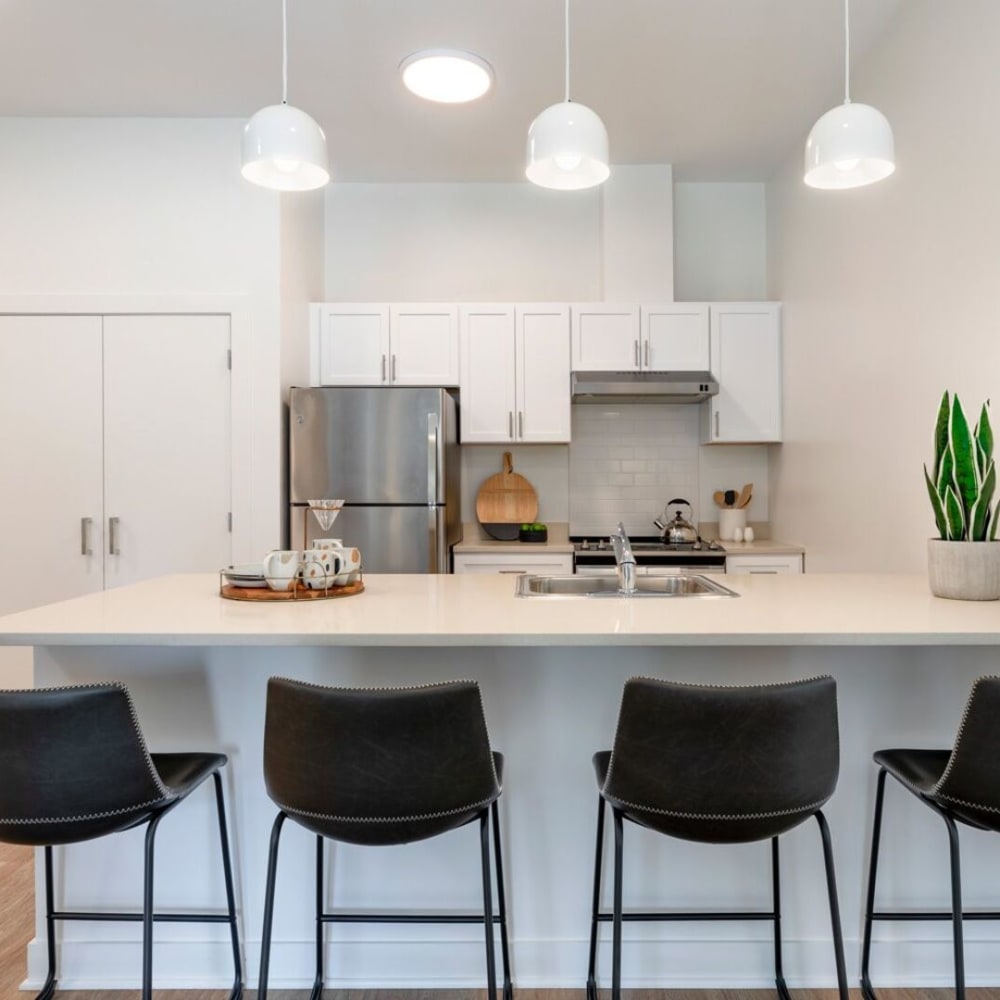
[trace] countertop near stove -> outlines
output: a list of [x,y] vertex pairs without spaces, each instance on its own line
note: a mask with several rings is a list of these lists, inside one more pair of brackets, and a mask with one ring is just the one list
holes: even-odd
[[728,556],[747,555],[794,555],[798,554],[805,555],[806,550],[803,546],[772,539],[756,539],[752,542],[740,542],[726,541],[722,543]]
[[548,542],[499,541],[489,537],[479,523],[467,522],[463,525],[463,540],[453,546],[453,553],[458,554],[495,554],[506,551],[543,552],[564,554],[573,552],[573,545],[568,538],[568,524],[564,522],[548,523]]

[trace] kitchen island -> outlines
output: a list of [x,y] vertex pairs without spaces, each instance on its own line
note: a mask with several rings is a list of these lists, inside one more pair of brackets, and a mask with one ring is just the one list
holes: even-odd
[[[264,793],[261,760],[266,679],[277,674],[320,683],[393,686],[468,676],[481,682],[493,745],[508,758],[501,802],[515,983],[527,987],[581,987],[585,977],[596,797],[589,757],[611,743],[623,682],[633,674],[711,683],[762,683],[831,673],[839,681],[841,782],[826,811],[834,838],[849,973],[857,981],[859,932],[875,776],[870,753],[879,746],[950,746],[974,677],[996,672],[1000,648],[1000,604],[945,601],[932,597],[922,576],[814,575],[725,577],[736,599],[515,599],[510,576],[369,576],[364,594],[341,600],[263,604],[222,601],[213,575],[172,576],[0,618],[0,644],[34,645],[36,686],[115,678],[128,683],[152,749],[217,749],[229,754],[228,782],[240,908],[251,985],[259,959],[264,869],[273,807]],[[399,848],[333,847],[330,882],[337,905],[376,909],[477,906],[478,838],[469,827],[433,841]],[[754,907],[767,904],[770,886],[766,843],[724,848],[673,841],[630,826],[625,878],[626,907]],[[367,926],[332,929],[328,945],[330,986],[459,987],[483,984],[481,933],[474,927]],[[771,980],[768,928],[754,923],[630,925],[625,931],[625,986],[768,986]],[[835,982],[820,849],[814,823],[790,833],[783,849],[785,966],[789,985],[828,986]],[[879,891],[885,909],[948,899],[944,826],[901,790],[890,787]],[[200,794],[162,827],[157,906],[221,906],[210,796]],[[312,838],[293,826],[283,841],[271,979],[275,987],[306,987],[311,980]],[[70,863],[58,881],[65,902],[74,906],[136,904],[141,866],[141,833],[66,848]],[[137,982],[138,928],[128,925],[70,924],[63,929],[63,988],[127,988]],[[872,978],[882,985],[947,984],[951,976],[949,926],[944,924],[878,924]],[[228,973],[225,935],[158,924],[156,962],[158,986],[224,986]],[[969,985],[1000,984],[1000,951],[989,923],[966,923],[966,959]],[[997,838],[963,830],[964,871],[991,871]],[[965,883],[968,907],[995,905],[1000,888],[971,878]],[[30,947],[30,981],[42,979],[44,947],[41,936]],[[599,980],[607,981],[610,949],[605,942],[599,958]]]

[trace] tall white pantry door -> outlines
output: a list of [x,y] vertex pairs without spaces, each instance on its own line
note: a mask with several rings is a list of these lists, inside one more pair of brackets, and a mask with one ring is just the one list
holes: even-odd
[[93,592],[103,588],[103,566],[101,532],[103,514],[101,316],[5,315],[0,317],[0,565],[0,615]]
[[170,572],[214,571],[231,564],[232,550],[229,518],[231,509],[230,332],[230,317],[223,315],[117,315],[104,317],[104,441],[105,587],[120,586]]

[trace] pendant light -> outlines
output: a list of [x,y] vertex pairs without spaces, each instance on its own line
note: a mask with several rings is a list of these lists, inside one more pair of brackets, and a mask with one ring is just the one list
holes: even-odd
[[844,189],[858,187],[880,181],[895,171],[893,133],[887,118],[871,105],[852,103],[850,99],[850,55],[849,0],[844,0],[845,22],[845,100],[843,104],[827,112],[814,124],[806,144],[804,181],[808,186],[824,189]]
[[282,0],[282,103],[265,107],[254,114],[244,128],[241,175],[249,181],[267,188],[282,191],[302,191],[316,189],[328,183],[329,175],[325,135],[316,121],[303,111],[287,103],[287,0]]
[[526,175],[529,181],[546,188],[565,190],[585,189],[603,183],[610,175],[607,131],[599,116],[588,107],[570,100],[569,0],[565,0],[565,100],[542,111],[528,129]]

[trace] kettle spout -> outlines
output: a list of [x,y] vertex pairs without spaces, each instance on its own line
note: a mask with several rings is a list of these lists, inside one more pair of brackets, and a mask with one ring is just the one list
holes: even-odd
[[662,531],[666,530],[666,526],[659,517],[658,517],[653,520],[653,525]]

